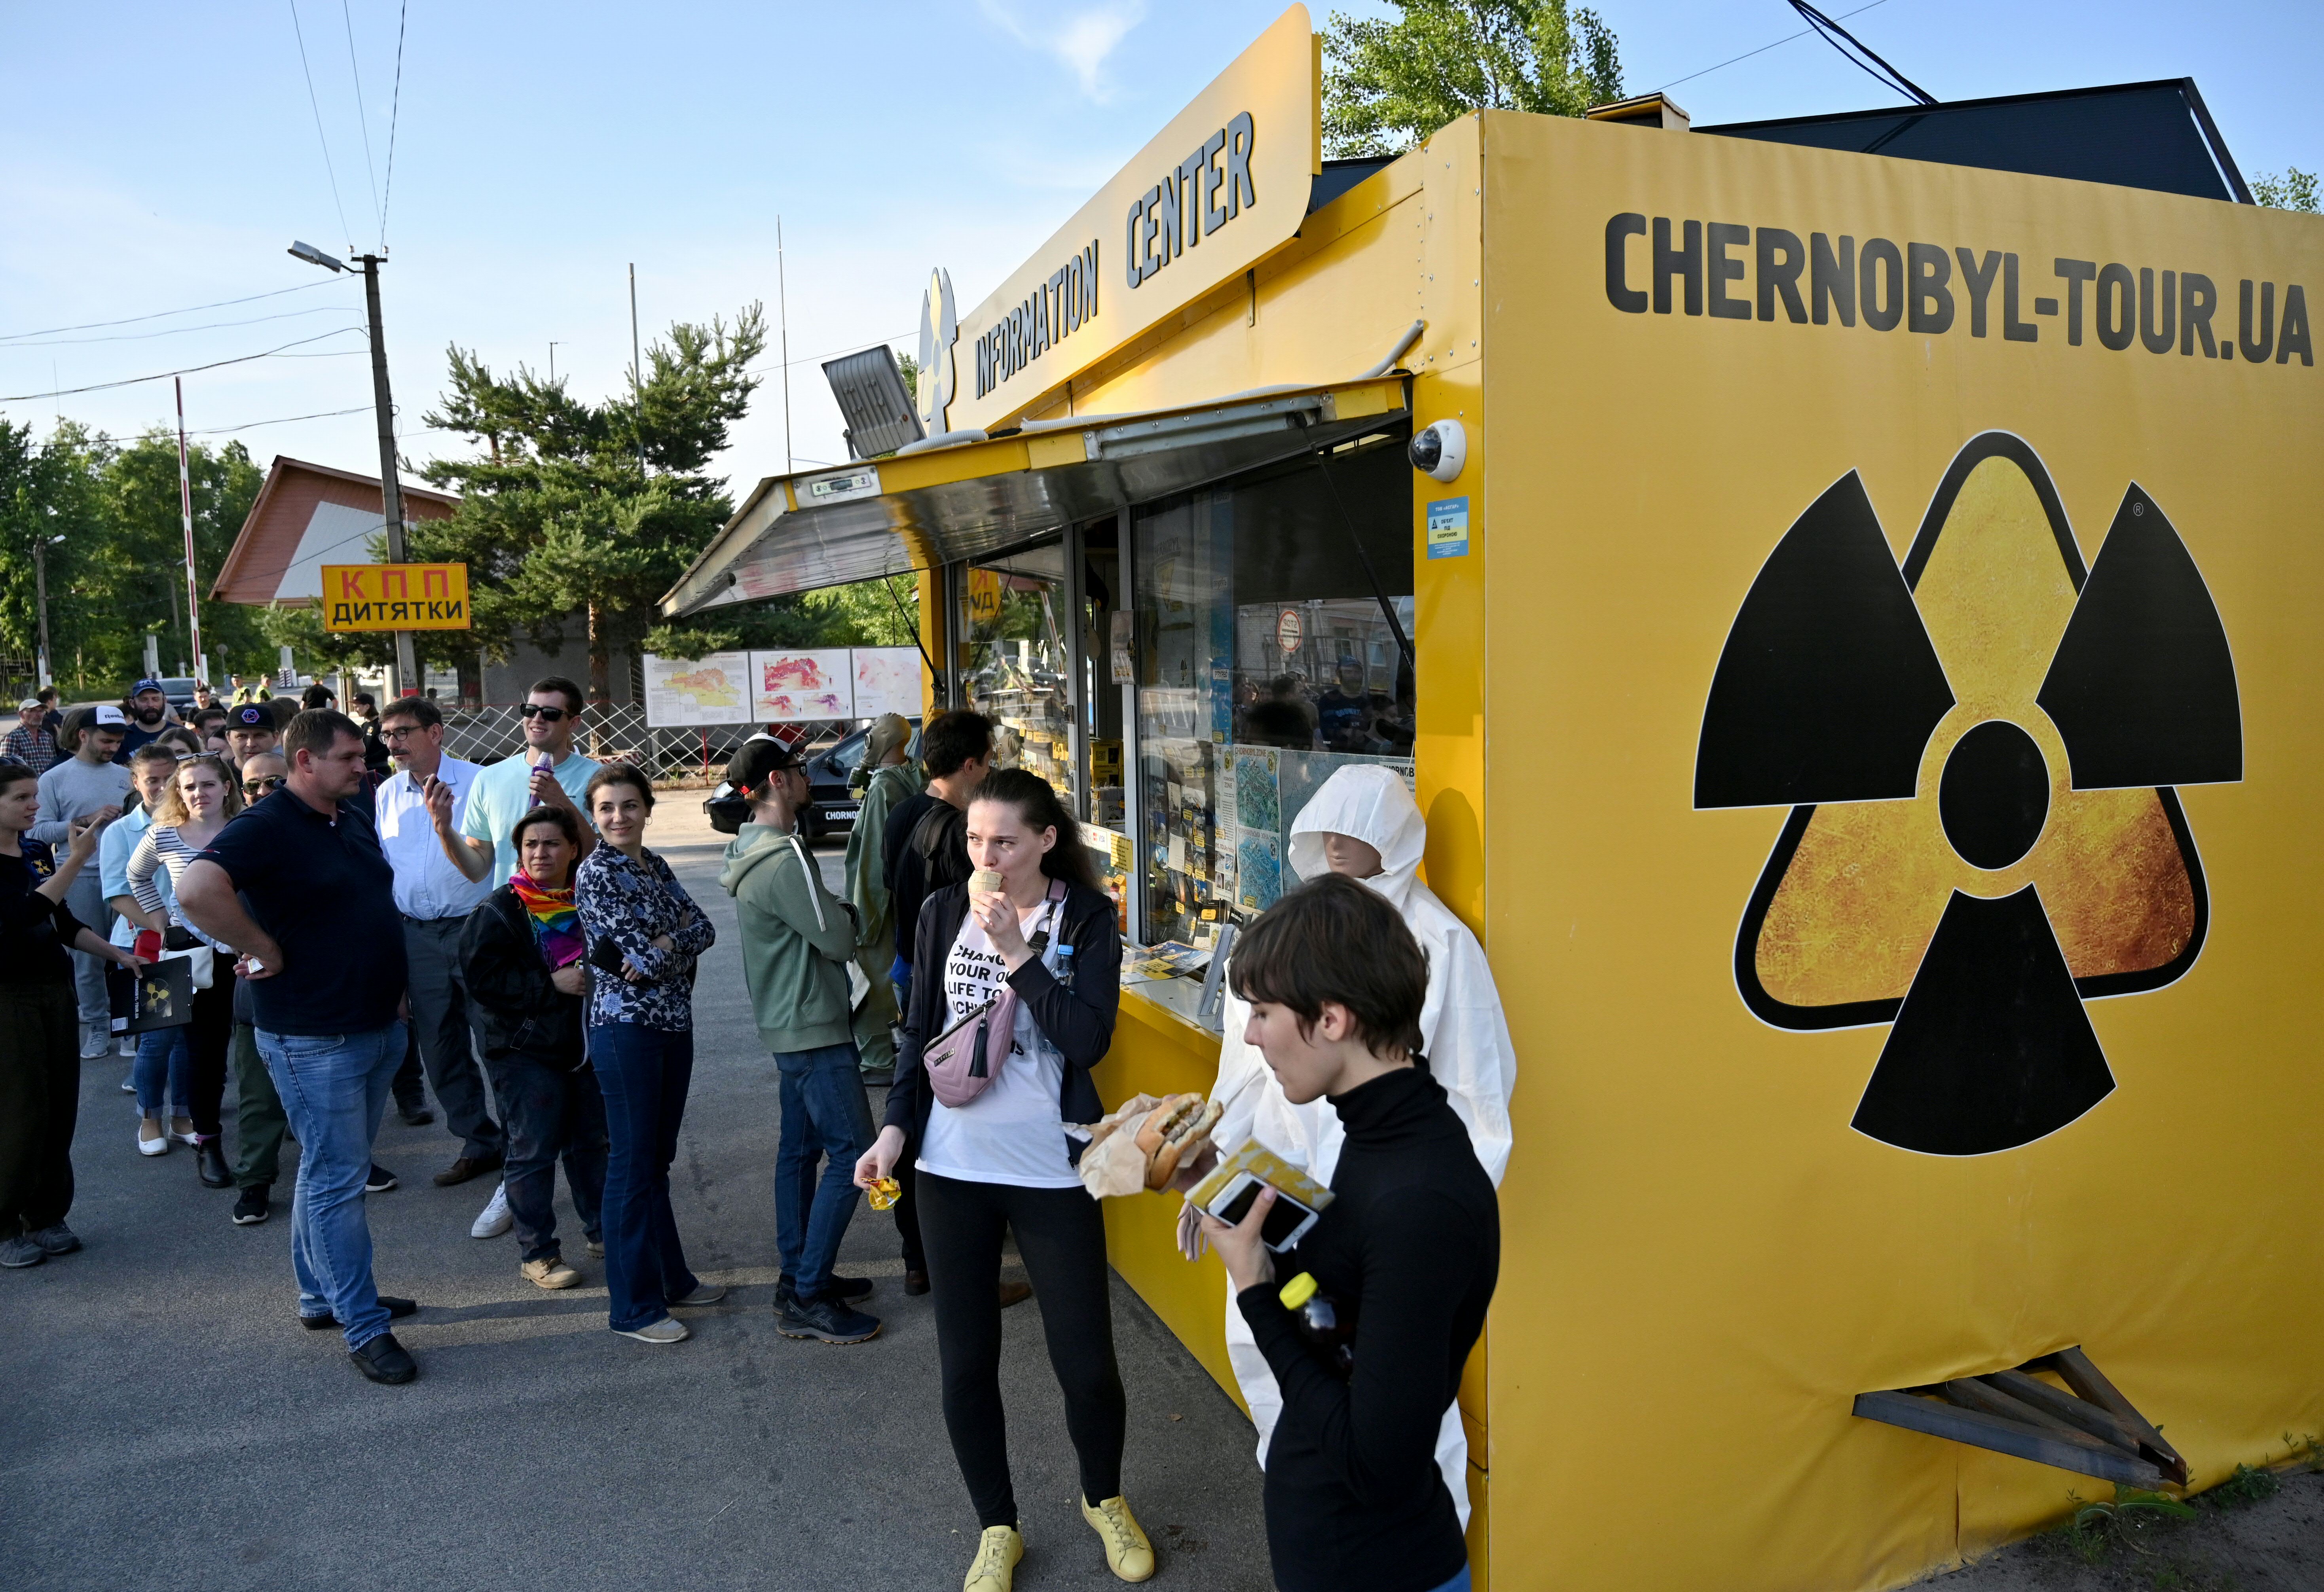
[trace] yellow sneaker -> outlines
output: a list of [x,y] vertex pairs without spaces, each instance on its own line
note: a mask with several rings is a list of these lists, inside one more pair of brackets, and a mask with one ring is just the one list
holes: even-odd
[[1155,1574],[1156,1561],[1151,1546],[1124,1498],[1118,1495],[1093,1506],[1083,1501],[1082,1513],[1103,1542],[1109,1567],[1119,1578],[1131,1582],[1142,1582]]
[[978,1552],[964,1582],[964,1592],[1011,1592],[1014,1568],[1023,1557],[1023,1541],[1017,1527],[995,1526],[982,1530]]

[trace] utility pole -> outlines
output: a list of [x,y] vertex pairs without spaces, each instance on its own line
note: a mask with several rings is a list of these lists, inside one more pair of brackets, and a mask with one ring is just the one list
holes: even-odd
[[[370,335],[373,374],[380,452],[387,555],[391,563],[406,562],[404,512],[399,479],[392,401],[382,322],[378,271],[384,257],[375,254],[355,256],[363,269]],[[420,694],[420,685],[410,631],[398,630],[394,634],[394,664],[387,692],[391,697]]]
[[789,397],[787,323],[787,297],[781,216],[778,215],[779,317],[779,358],[781,362],[783,402],[786,444],[786,475],[793,470],[791,408]]
[[208,672],[199,628],[198,599],[194,524],[191,507],[189,451],[185,428],[181,378],[173,378],[178,416],[181,515],[184,538],[187,609],[194,676],[198,680],[208,680]]
[[38,612],[39,655],[37,664],[38,686],[44,688],[53,684],[52,657],[49,628],[45,584],[45,551],[50,540],[45,522],[36,536],[33,551]]
[[635,280],[634,262],[629,262],[629,290],[632,337],[633,361],[632,366],[633,406],[635,416],[635,437],[641,479],[645,476],[647,470],[642,435],[643,421],[641,384],[642,377]]

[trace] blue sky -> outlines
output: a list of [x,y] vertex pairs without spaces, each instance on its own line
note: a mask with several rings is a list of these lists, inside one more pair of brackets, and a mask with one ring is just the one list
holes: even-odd
[[[947,265],[963,304],[974,303],[1282,9],[1271,0],[966,0],[945,5],[516,5],[409,0],[386,221],[385,317],[404,455],[418,461],[461,447],[420,421],[440,391],[447,343],[473,348],[493,367],[555,364],[581,395],[617,391],[629,361],[628,262],[635,262],[643,331],[778,298],[776,216],[782,215],[788,301],[792,449],[802,461],[842,457],[838,419],[815,360],[890,338],[908,347],[929,266]],[[335,253],[377,243],[395,86],[399,0],[283,0],[37,7],[20,0],[0,8],[0,414],[46,431],[55,410],[124,435],[170,418],[168,382],[47,399],[46,392],[316,341],[187,378],[188,427],[198,432],[353,408],[363,412],[235,430],[263,464],[277,451],[365,472],[376,467],[359,288],[287,257],[294,236]],[[2324,51],[2324,6],[2278,0],[1881,0],[1848,25],[1941,99],[2191,74],[2246,171],[2324,166],[2314,78]],[[1665,86],[1702,123],[1872,107],[1895,99],[1818,40],[1802,37],[1702,76],[1691,75],[1800,31],[1782,0],[1605,0],[1633,92]],[[723,465],[740,487],[784,465],[780,361],[769,355],[763,388]],[[21,335],[286,290],[301,290],[195,314],[29,337]]]

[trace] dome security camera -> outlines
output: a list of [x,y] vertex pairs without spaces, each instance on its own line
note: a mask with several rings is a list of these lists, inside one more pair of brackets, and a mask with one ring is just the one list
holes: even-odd
[[1414,468],[1440,482],[1449,483],[1458,477],[1465,463],[1466,444],[1464,428],[1458,419],[1443,419],[1432,424],[1415,435],[1408,446],[1408,456]]

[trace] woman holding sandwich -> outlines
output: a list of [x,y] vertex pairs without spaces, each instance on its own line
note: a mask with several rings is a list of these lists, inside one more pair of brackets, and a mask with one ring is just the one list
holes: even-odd
[[[908,1148],[918,1160],[917,1196],[936,1308],[946,1425],[982,1530],[965,1592],[1008,1592],[1024,1548],[1009,1468],[999,1375],[1001,1333],[997,1284],[1004,1230],[1011,1229],[1042,1304],[1046,1338],[1080,1466],[1083,1511],[1117,1577],[1137,1582],[1153,1574],[1154,1554],[1120,1491],[1127,1407],[1112,1347],[1102,1216],[1074,1171],[1081,1149],[1064,1124],[1096,1122],[1104,1113],[1089,1072],[1109,1051],[1119,1000],[1120,947],[1113,904],[1097,887],[1076,826],[1047,783],[1026,770],[1006,769],[989,775],[967,809],[964,832],[974,876],[929,896],[918,917],[912,987],[883,1127],[855,1169],[859,1187],[887,1178]],[[988,1008],[1006,985],[1017,999],[1012,1033],[981,1093],[955,1107],[938,1100],[924,1061],[930,1044]]]

